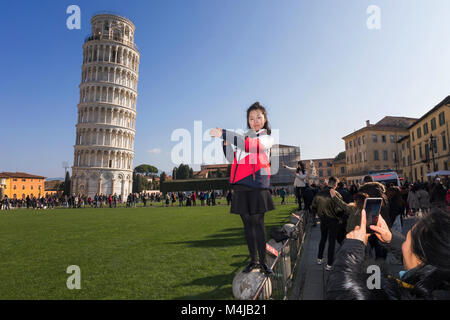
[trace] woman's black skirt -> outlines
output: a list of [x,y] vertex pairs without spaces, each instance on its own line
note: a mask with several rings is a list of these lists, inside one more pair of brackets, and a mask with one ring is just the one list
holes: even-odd
[[266,189],[256,189],[241,185],[233,185],[233,191],[231,207],[230,212],[236,214],[244,215],[263,214],[268,211],[274,210],[274,206],[271,195],[270,190]]

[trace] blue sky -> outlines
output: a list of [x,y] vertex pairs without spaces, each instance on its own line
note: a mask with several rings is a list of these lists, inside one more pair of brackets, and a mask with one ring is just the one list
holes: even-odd
[[[271,1],[265,0],[211,0],[109,1],[13,1],[1,10],[3,48],[0,52],[0,100],[2,136],[0,143],[0,171],[22,171],[52,177],[64,176],[62,161],[68,161],[72,165],[82,60],[82,46],[84,38],[91,33],[90,20],[94,13],[104,10],[117,12],[131,19],[136,26],[135,41],[141,52],[138,92],[134,166],[147,162],[163,170],[170,170],[175,166],[169,154],[176,143],[170,140],[171,132],[180,127],[193,132],[194,121],[202,121],[204,131],[210,127],[245,128],[245,109],[256,100],[267,107],[272,128],[280,129],[280,143],[300,146],[302,159],[332,157],[344,150],[343,136],[365,125],[365,121],[378,122],[384,115],[419,117],[450,94],[450,2],[446,0],[385,0],[306,1],[296,0]],[[68,30],[66,26],[66,7],[76,3],[81,9],[81,30]],[[366,11],[370,5],[377,5],[381,11],[381,30],[369,30],[365,24],[370,15]]]

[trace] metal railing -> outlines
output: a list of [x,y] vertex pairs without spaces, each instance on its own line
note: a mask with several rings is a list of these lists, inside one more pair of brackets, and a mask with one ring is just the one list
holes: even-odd
[[299,219],[295,225],[295,228],[297,235],[296,239],[291,237],[285,241],[278,253],[278,257],[274,257],[268,253],[266,258],[274,273],[272,276],[264,278],[253,296],[252,300],[286,300],[288,295],[289,290],[292,286],[294,272],[297,266],[297,261],[303,247],[305,236],[306,227],[309,222],[309,213],[305,211],[301,211],[296,213],[299,217]]
[[134,42],[125,40],[121,36],[117,36],[104,34],[94,35],[90,34],[85,38],[84,43],[91,41],[98,40],[106,40],[120,42],[118,43],[124,44],[133,48],[137,51],[139,51],[138,47]]

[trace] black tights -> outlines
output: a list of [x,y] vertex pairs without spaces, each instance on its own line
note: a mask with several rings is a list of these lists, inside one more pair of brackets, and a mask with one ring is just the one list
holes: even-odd
[[264,214],[255,214],[251,215],[240,215],[244,225],[245,236],[250,254],[251,262],[257,262],[257,252],[259,255],[259,261],[261,264],[265,263],[266,249],[266,236],[264,224]]

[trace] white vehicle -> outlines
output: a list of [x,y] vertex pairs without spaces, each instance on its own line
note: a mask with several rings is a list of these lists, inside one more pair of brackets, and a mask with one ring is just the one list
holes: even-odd
[[400,180],[398,174],[394,171],[383,171],[381,172],[369,172],[369,175],[373,178],[375,182],[379,182],[385,184],[383,185],[388,186],[392,183],[395,186],[401,186]]

